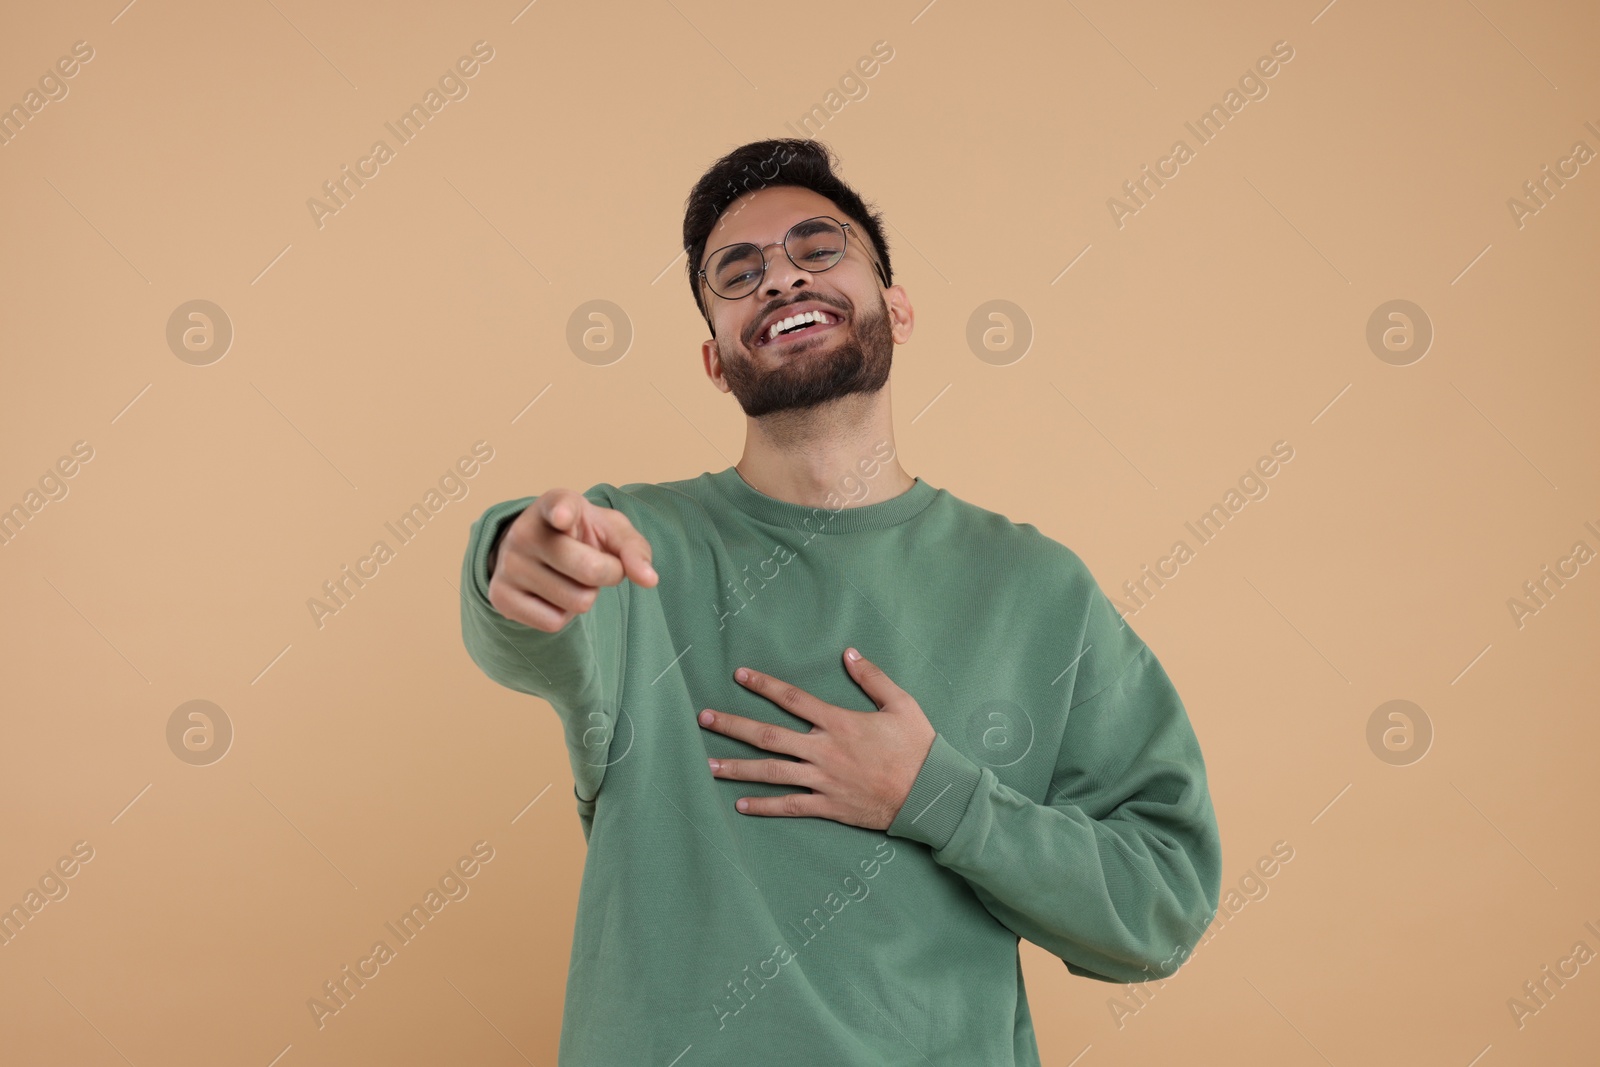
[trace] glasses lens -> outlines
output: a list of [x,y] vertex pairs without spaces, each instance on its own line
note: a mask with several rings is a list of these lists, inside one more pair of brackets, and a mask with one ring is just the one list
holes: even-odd
[[732,246],[717,253],[707,268],[707,276],[714,291],[725,298],[732,299],[749,293],[758,283],[763,271],[761,251],[752,242]]
[[845,232],[829,218],[815,218],[796,224],[787,235],[786,249],[792,260],[800,267],[815,272],[824,271],[835,265],[843,255],[845,240]]

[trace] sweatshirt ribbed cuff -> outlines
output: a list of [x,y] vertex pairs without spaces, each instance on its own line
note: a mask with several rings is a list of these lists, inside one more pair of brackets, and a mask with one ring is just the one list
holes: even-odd
[[465,555],[466,563],[463,574],[462,599],[470,602],[479,614],[487,614],[499,627],[513,631],[531,631],[535,628],[500,615],[488,599],[488,585],[490,578],[488,564],[490,551],[499,532],[517,518],[537,498],[522,498],[495,504],[485,511],[474,524],[471,532],[472,540]]
[[888,834],[921,842],[937,850],[942,848],[950,841],[967,810],[981,778],[981,768],[947,742],[943,736],[937,734],[903,807],[887,830]]

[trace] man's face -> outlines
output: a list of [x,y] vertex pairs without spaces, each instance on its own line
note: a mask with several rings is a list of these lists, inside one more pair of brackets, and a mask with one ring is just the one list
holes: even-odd
[[[850,394],[878,392],[889,378],[894,344],[904,342],[910,335],[910,308],[899,285],[884,291],[868,244],[855,220],[849,218],[830,200],[802,187],[773,186],[750,193],[731,204],[709,236],[702,259],[729,244],[747,241],[764,247],[769,266],[755,291],[735,300],[724,300],[699,283],[716,335],[702,346],[707,372],[715,384],[733,393],[748,417],[757,418],[780,411],[812,408]],[[851,224],[845,258],[825,272],[813,273],[794,266],[780,244],[793,223],[825,214]],[[835,321],[829,325],[814,325],[792,336],[770,336],[770,324],[809,309],[819,310]]]

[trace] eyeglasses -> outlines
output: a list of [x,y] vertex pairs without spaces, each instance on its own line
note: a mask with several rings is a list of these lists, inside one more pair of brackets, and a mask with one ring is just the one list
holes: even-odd
[[[838,264],[846,253],[851,225],[823,215],[796,222],[787,232],[781,243],[787,256],[796,267],[812,273],[825,272]],[[715,294],[726,300],[739,299],[758,289],[769,265],[763,247],[749,241],[721,247],[709,256],[704,267],[697,272]],[[887,288],[888,281],[881,265],[873,255],[874,265]]]

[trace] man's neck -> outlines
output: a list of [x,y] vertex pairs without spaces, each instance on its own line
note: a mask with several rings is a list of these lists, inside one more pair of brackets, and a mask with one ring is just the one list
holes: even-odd
[[888,403],[888,389],[872,397],[848,397],[843,400],[868,400],[864,403],[831,403],[826,411],[816,410],[783,412],[750,421],[745,450],[735,469],[747,484],[765,495],[788,502],[815,507],[856,507],[888,500],[912,488],[914,480],[899,464]]

